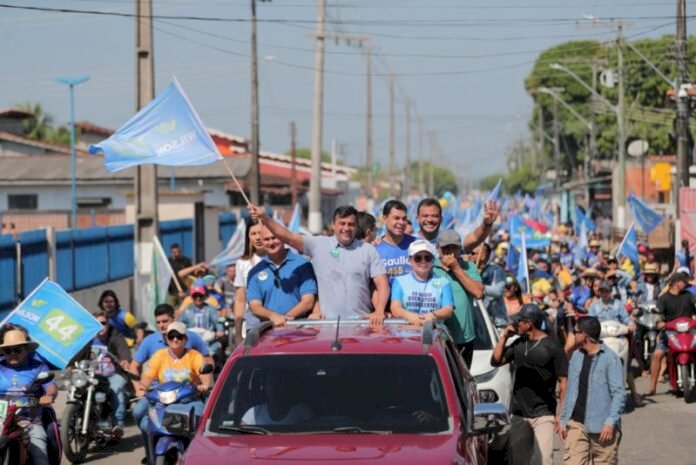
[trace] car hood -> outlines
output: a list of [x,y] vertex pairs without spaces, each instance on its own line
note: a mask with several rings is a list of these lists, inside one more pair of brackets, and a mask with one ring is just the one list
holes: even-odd
[[374,435],[352,434],[327,434],[323,435],[286,435],[252,436],[229,435],[223,436],[197,435],[187,450],[184,465],[234,465],[257,464],[290,465],[336,463],[342,462],[347,464],[358,463],[362,465],[381,464],[451,464],[457,448],[457,440],[451,434],[429,435]]

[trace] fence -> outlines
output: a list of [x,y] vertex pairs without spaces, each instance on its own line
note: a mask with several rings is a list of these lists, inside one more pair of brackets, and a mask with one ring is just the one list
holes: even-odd
[[[60,231],[56,232],[52,246],[47,230],[43,229],[21,233],[17,240],[11,235],[0,235],[0,313],[11,309],[49,275],[50,257],[54,256],[55,266],[55,280],[68,292],[76,291],[132,276],[134,268],[134,225],[119,225],[115,226]],[[161,241],[166,251],[174,243],[180,244],[183,254],[190,256],[194,250],[193,233],[193,219],[160,222]]]

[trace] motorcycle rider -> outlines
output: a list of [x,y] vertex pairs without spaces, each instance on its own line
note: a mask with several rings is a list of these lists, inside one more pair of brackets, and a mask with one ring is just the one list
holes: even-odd
[[[185,309],[178,319],[182,323],[195,332],[207,332],[214,333],[214,339],[206,341],[211,355],[215,359],[221,348],[221,343],[217,340],[223,336],[223,325],[218,321],[217,314],[217,310],[206,302],[207,294],[207,288],[200,286],[193,286],[190,291],[193,302],[189,307]],[[202,338],[206,340],[206,336]]]
[[[195,385],[200,393],[207,393],[213,385],[213,374],[199,374],[205,362],[201,353],[193,349],[186,348],[187,336],[187,326],[177,320],[168,326],[166,332],[167,348],[157,351],[144,371],[141,380],[144,389],[146,389],[156,380],[160,383],[171,381],[184,382],[188,381]],[[146,453],[150,464],[154,463],[152,459],[152,452],[148,447],[147,433],[149,420],[146,414],[139,423],[140,428],[144,438]],[[190,403],[198,414],[202,413],[203,405],[202,400],[197,400]]]
[[629,333],[635,329],[635,325],[631,320],[622,302],[613,295],[612,284],[606,280],[601,280],[599,286],[599,299],[593,302],[590,306],[588,312],[588,316],[593,316],[598,318],[600,322],[609,321],[618,321],[623,324],[629,326]]
[[[4,333],[0,350],[4,356],[0,363],[0,392],[4,393],[22,395],[32,383],[39,373],[48,372],[50,368],[44,363],[39,361],[32,356],[34,350],[38,348],[38,344],[34,342],[22,331],[18,329],[11,329]],[[29,450],[34,465],[49,465],[47,446],[47,436],[46,431],[41,422],[41,409],[32,408],[22,409],[21,416],[28,416],[32,423],[29,433]],[[43,393],[39,400],[39,406],[51,406],[59,392],[54,381],[41,385]]]
[[[121,334],[109,326],[106,312],[98,311],[92,314],[102,325],[102,329],[92,341],[76,356],[75,360],[100,360],[96,373],[106,377],[109,382],[114,419],[113,436],[119,438],[123,436],[127,404],[126,388],[128,381],[118,371],[115,366],[116,362],[124,370],[128,370],[131,360],[131,354],[125,339]],[[117,360],[111,360],[111,354],[119,358]]]
[[[658,310],[663,317],[663,321],[659,321],[657,324],[658,329],[663,329],[666,322],[682,317],[687,317],[692,318],[696,317],[696,296],[685,289],[689,286],[689,275],[679,272],[672,275],[668,281],[669,290],[658,298],[656,306]],[[650,370],[650,388],[644,395],[651,396],[655,394],[661,364],[667,353],[667,338],[664,330],[658,338],[652,360]]]

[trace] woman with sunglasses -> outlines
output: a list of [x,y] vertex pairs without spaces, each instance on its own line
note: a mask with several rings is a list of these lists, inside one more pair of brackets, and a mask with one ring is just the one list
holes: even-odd
[[394,317],[406,319],[412,325],[422,326],[425,321],[446,320],[452,316],[454,307],[454,299],[451,286],[446,278],[434,276],[433,271],[436,249],[428,240],[417,240],[410,244],[408,251],[410,264],[412,268],[411,273],[395,278],[392,284],[391,295],[391,311]]
[[236,263],[236,274],[234,284],[236,290],[234,307],[235,333],[235,338],[236,344],[241,343],[243,338],[243,330],[242,326],[245,321],[248,328],[259,323],[259,318],[252,314],[247,303],[247,291],[248,275],[252,268],[258,264],[265,255],[265,251],[261,234],[264,225],[259,220],[250,218],[247,224],[244,254]]
[[[18,329],[10,329],[4,333],[0,350],[4,357],[0,362],[0,393],[11,396],[14,392],[18,395],[26,395],[27,388],[31,385],[38,374],[50,371],[47,365],[31,357],[38,344],[30,340],[24,332]],[[33,423],[29,433],[29,451],[34,465],[49,465],[47,446],[47,435],[41,420],[41,408],[20,409],[20,416],[25,417]],[[54,381],[41,385],[42,394],[38,401],[41,406],[48,406],[52,405],[59,390]]]
[[506,278],[503,296],[504,303],[506,308],[508,317],[511,317],[519,312],[522,306],[526,303],[530,303],[529,298],[523,297],[521,286],[519,284],[516,279],[511,276],[507,276]]

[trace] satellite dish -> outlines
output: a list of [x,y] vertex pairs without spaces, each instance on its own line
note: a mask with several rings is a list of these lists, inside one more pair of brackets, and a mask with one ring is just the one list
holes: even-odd
[[633,140],[629,145],[627,150],[629,155],[636,158],[645,156],[648,152],[649,146],[648,142],[643,140]]
[[617,77],[612,69],[606,69],[601,72],[600,77],[600,82],[602,86],[608,88],[612,88],[616,85]]

